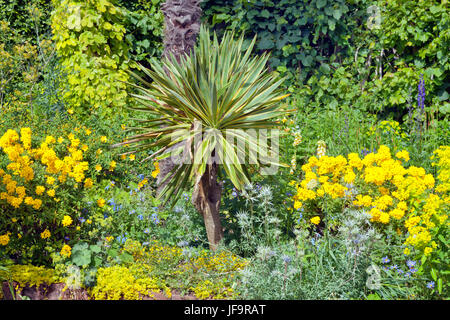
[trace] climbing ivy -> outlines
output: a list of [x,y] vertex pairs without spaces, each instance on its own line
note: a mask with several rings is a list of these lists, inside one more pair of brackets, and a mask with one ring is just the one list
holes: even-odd
[[116,112],[116,108],[124,106],[127,100],[126,85],[124,81],[128,81],[128,46],[124,39],[126,31],[124,24],[125,18],[125,11],[116,5],[115,0],[89,0],[85,1],[73,0],[53,0],[54,9],[51,22],[53,36],[58,54],[67,73],[69,89],[66,96],[72,107],[80,112],[90,112],[94,111],[106,116]]

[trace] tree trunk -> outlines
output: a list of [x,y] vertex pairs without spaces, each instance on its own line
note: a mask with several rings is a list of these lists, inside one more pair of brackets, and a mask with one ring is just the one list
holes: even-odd
[[[178,62],[183,54],[190,54],[195,46],[197,36],[200,29],[200,19],[202,12],[200,5],[201,0],[168,0],[160,6],[163,13],[165,23],[164,30],[164,49],[163,58],[170,59],[172,53]],[[158,195],[168,182],[162,183],[167,174],[174,168],[174,164],[170,157],[162,160],[159,163],[160,172],[157,178],[157,193]],[[175,144],[168,152],[179,146]]]
[[218,165],[214,163],[207,166],[206,170],[194,187],[192,198],[192,203],[202,216],[205,224],[210,250],[215,251],[223,237],[224,236],[219,212],[221,199],[222,187],[222,183],[217,182],[217,177]]

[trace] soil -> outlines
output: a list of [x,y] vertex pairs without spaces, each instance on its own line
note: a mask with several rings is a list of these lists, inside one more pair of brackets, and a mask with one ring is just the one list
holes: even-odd
[[[36,286],[29,287],[29,285],[18,290],[13,289],[16,300],[19,300],[23,297],[27,297],[31,300],[91,300],[86,289],[69,289],[63,290],[65,287],[65,283],[55,283],[50,285],[41,285],[37,288]],[[176,291],[172,291],[171,299],[164,294],[159,292],[152,292],[152,296],[143,296],[141,300],[200,300],[192,294],[183,295]],[[15,300],[11,294],[10,287],[7,282],[2,282],[3,300]],[[19,284],[14,281],[12,284],[14,289]]]

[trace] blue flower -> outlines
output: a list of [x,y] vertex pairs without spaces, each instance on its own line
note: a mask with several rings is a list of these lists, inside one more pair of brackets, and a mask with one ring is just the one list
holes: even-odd
[[133,209],[129,211],[129,213],[130,215],[135,213],[136,211]]
[[389,263],[390,261],[390,259],[386,256],[384,257],[383,257],[381,262],[384,263]]
[[154,224],[158,224],[160,221],[157,214],[155,213],[153,213],[151,217],[152,217]]
[[118,241],[118,242],[122,243],[122,244],[126,242],[127,238],[126,236],[125,238],[126,233],[125,235],[121,235],[116,238]]
[[413,273],[417,272],[417,269],[413,268],[412,269],[411,267],[410,272]]
[[146,234],[150,232],[149,228],[147,228],[144,230],[144,234],[145,232]]
[[291,257],[287,255],[283,255],[282,258],[285,263],[289,263],[293,260],[292,259]]
[[428,287],[426,288],[433,289],[434,288],[435,282],[433,281],[429,281],[431,282],[428,282],[426,286]]
[[80,216],[79,221],[82,223],[86,221],[86,219],[82,217],[81,217]]
[[136,217],[140,220],[143,220],[143,215],[139,215]]
[[406,264],[409,268],[413,268],[416,264],[416,261],[408,260],[406,263]]

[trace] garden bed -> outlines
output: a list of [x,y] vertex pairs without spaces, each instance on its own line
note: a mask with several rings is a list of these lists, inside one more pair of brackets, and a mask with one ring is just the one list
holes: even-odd
[[[26,300],[89,300],[91,299],[87,290],[83,288],[77,289],[66,288],[66,283],[55,283],[48,285],[43,284],[37,287],[35,285],[31,286],[19,287],[19,283],[14,281],[12,283],[12,287],[14,298],[12,294],[8,282],[2,282],[2,286],[3,300],[22,300]],[[185,295],[173,290],[170,298],[168,296],[160,292],[152,292],[148,295],[143,296],[141,300],[199,300],[194,294],[190,294]],[[24,299],[23,297],[28,297]]]

